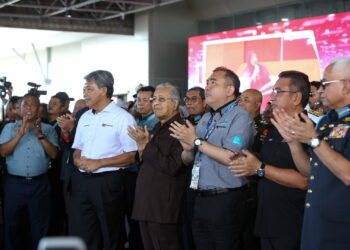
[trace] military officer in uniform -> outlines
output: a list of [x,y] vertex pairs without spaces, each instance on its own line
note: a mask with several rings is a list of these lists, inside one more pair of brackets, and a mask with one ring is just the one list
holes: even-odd
[[[349,215],[350,207],[350,118],[350,58],[336,58],[329,63],[325,70],[322,83],[323,87],[319,91],[322,103],[331,109],[314,129],[312,121],[303,114],[298,116],[290,117],[282,110],[274,112],[275,118],[274,123],[289,145],[296,165],[302,174],[309,177],[309,183],[305,205],[305,209],[302,233],[301,250],[350,250],[350,219]],[[309,154],[302,148],[301,143],[308,143],[310,147]]]

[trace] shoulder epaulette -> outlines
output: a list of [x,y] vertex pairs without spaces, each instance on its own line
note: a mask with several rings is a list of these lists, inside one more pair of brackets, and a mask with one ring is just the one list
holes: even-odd
[[312,110],[311,109],[307,112],[318,117],[322,116],[324,114],[318,111]]

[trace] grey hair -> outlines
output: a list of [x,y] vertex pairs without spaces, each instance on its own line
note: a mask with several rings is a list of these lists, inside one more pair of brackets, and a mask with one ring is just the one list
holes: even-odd
[[114,90],[113,86],[114,84],[114,80],[113,75],[108,71],[102,70],[98,70],[90,73],[83,78],[87,81],[89,81],[94,80],[98,88],[106,87],[107,89],[106,97],[111,98],[113,94]]
[[350,57],[337,57],[339,58],[335,58],[330,61],[328,66],[332,66],[333,69],[336,70],[347,68],[347,74],[350,75]]
[[172,84],[168,82],[164,83],[162,83],[158,85],[157,85],[156,89],[163,88],[170,88],[171,92],[171,98],[175,100],[180,100],[180,94],[177,88]]

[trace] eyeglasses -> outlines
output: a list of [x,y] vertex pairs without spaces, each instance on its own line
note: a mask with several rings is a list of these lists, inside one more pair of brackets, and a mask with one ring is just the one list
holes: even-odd
[[188,96],[184,97],[184,102],[187,103],[191,101],[193,103],[197,102],[199,98],[197,96],[187,97]]
[[335,83],[347,81],[346,79],[340,79],[342,80],[337,80],[325,81],[321,81],[322,86],[324,87],[329,84],[331,83]]
[[296,91],[291,91],[276,89],[272,89],[271,94],[272,95],[277,95],[281,93],[288,92],[292,93],[296,93]]
[[153,97],[149,98],[150,103],[151,102],[155,102],[157,101],[161,102],[165,102],[167,100],[173,100],[173,98],[168,98],[162,97],[156,98],[158,97]]

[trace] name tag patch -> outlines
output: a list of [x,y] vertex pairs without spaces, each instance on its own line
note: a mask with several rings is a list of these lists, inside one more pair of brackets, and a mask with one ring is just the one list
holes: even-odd
[[236,145],[241,146],[243,141],[243,138],[238,136],[235,136],[233,139],[232,143]]
[[330,138],[343,138],[345,137],[350,126],[350,125],[346,124],[339,124],[338,126],[334,127],[329,136],[327,137]]

